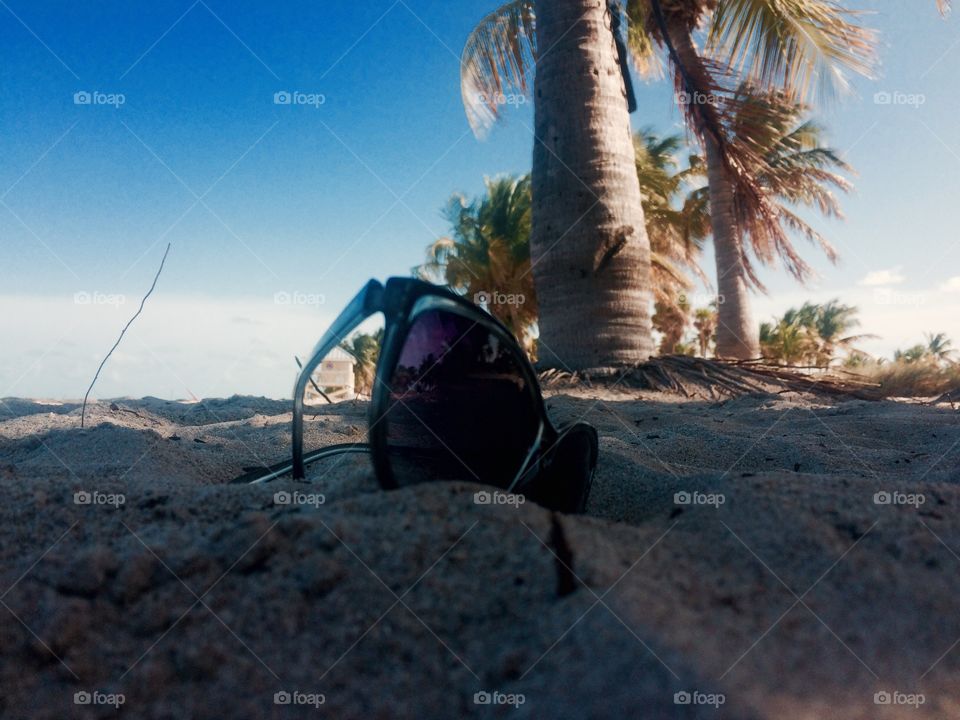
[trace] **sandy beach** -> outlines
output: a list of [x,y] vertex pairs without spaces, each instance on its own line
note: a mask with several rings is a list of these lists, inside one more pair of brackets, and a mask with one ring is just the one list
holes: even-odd
[[[561,718],[942,718],[960,715],[957,680],[960,675],[960,524],[957,520],[960,430],[954,408],[903,402],[844,401],[788,392],[699,401],[661,393],[578,388],[548,397],[550,415],[560,422],[584,417],[601,431],[601,459],[586,517],[555,515],[529,502],[494,506],[475,503],[476,484],[432,483],[387,493],[379,490],[365,456],[350,456],[313,469],[309,483],[227,484],[245,470],[280,460],[289,452],[289,402],[243,397],[186,404],[153,399],[102,401],[88,409],[87,429],[79,429],[79,405],[8,399],[0,406],[0,477],[4,491],[0,575],[0,715],[11,718],[109,717],[116,712],[141,718],[325,716],[343,718],[499,717]],[[307,445],[364,439],[366,404],[349,402],[312,408]],[[75,704],[75,693],[101,693],[89,706]]]

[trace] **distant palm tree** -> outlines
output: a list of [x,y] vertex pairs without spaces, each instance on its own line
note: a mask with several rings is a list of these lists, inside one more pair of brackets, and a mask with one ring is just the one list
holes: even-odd
[[947,337],[945,333],[926,333],[927,340],[926,349],[928,355],[939,362],[950,361],[955,352],[952,348],[952,341]]
[[663,334],[658,351],[662,355],[678,353],[677,347],[681,344],[689,321],[690,307],[687,301],[682,296],[675,302],[669,302],[658,301],[655,305],[655,312],[652,319],[654,327]]
[[717,328],[717,312],[714,306],[707,308],[699,308],[695,311],[693,324],[697,334],[697,339],[699,350],[699,355],[704,358],[707,357],[711,343],[714,342]]
[[826,368],[835,358],[838,351],[843,349],[848,356],[864,354],[853,346],[856,341],[875,336],[863,334],[857,335],[846,334],[859,324],[857,307],[845,305],[834,299],[825,304],[804,303],[799,309],[792,308],[785,312],[782,318],[772,323],[761,323],[759,336],[764,357],[788,364],[806,363]]
[[834,299],[818,307],[815,319],[815,323],[820,347],[817,352],[817,360],[819,365],[826,366],[833,360],[838,350],[844,350],[849,355],[863,355],[863,353],[852,346],[855,342],[875,336],[866,334],[847,334],[852,329],[860,325],[860,321],[856,317],[859,311],[856,307],[841,304],[838,299]]
[[692,273],[705,282],[707,278],[698,264],[704,242],[709,233],[709,210],[701,195],[695,193],[706,173],[701,158],[692,153],[688,158],[686,167],[681,168],[677,157],[685,145],[679,135],[660,136],[650,127],[639,130],[634,136],[637,173],[643,200],[644,215],[651,248],[651,265],[654,297],[659,303],[675,304],[678,297],[693,286]]
[[372,334],[360,332],[356,333],[340,344],[340,347],[354,358],[354,389],[357,394],[370,394],[372,390],[377,363],[383,338],[383,329],[381,328]]
[[415,274],[426,280],[443,283],[474,301],[483,305],[529,347],[537,315],[537,299],[530,265],[531,199],[530,176],[516,178],[504,176],[485,180],[486,195],[469,203],[462,195],[452,196],[445,213],[451,225],[453,235],[438,239],[428,249],[426,263],[414,269]]

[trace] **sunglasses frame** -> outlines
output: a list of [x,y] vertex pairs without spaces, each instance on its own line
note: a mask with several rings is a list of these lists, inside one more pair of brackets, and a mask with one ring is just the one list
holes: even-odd
[[[304,395],[313,373],[325,357],[365,320],[378,312],[383,314],[385,323],[383,340],[376,369],[369,416],[369,446],[376,475],[382,487],[392,489],[399,487],[392,471],[387,444],[387,411],[390,398],[390,379],[412,325],[420,314],[429,310],[443,310],[465,317],[505,341],[531,390],[530,395],[539,424],[535,438],[523,463],[505,489],[509,492],[515,491],[539,475],[544,449],[552,446],[562,436],[549,419],[536,373],[511,332],[493,316],[448,289],[412,278],[392,277],[384,284],[372,279],[351,301],[315,346],[309,358],[300,371],[294,389],[292,443],[294,480],[304,480],[306,463],[328,455],[326,448],[304,455],[303,440]],[[258,480],[262,482],[290,470],[290,465]]]

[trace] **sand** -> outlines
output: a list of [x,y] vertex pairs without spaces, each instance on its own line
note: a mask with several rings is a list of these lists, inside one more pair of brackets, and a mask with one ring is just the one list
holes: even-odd
[[[289,402],[242,397],[188,404],[153,399],[104,401],[88,408],[87,429],[80,430],[78,405],[7,399],[0,404],[0,561],[0,716],[7,718],[110,717],[117,713],[140,718],[323,716],[341,718],[941,718],[960,717],[960,428],[954,408],[903,402],[841,401],[787,393],[746,395],[721,401],[693,400],[662,394],[584,388],[548,397],[551,415],[560,421],[586,418],[601,431],[601,461],[586,517],[555,515],[535,505],[475,505],[470,483],[431,483],[388,493],[379,490],[365,458],[353,455],[313,471],[309,484],[230,485],[229,478],[289,454]],[[366,405],[348,402],[313,408],[307,446],[363,439]]]

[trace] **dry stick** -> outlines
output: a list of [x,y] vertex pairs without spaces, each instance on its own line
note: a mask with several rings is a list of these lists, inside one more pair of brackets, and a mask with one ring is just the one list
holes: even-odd
[[142,299],[138,310],[125,325],[118,338],[99,366],[93,379],[84,397],[81,416],[81,428],[84,428],[85,414],[85,410],[88,398],[105,364],[120,343],[126,332],[133,322],[142,312],[147,299],[153,292],[155,288],[171,246],[169,242],[168,244],[152,284],[146,295]]
[[[316,383],[311,376],[309,381],[314,388],[328,403],[328,404],[332,404],[332,400],[324,393]],[[295,360],[298,367],[302,370],[303,366],[299,358],[300,357],[295,356]]]

